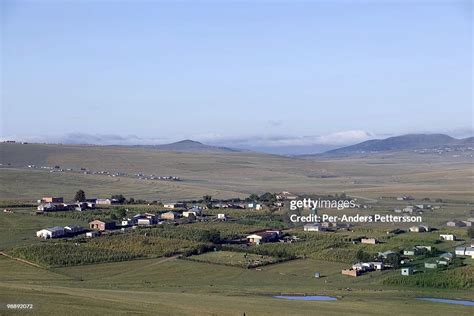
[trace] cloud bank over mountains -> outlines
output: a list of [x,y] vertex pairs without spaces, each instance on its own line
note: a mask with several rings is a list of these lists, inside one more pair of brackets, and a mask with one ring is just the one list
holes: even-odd
[[2,140],[11,139],[23,141],[46,143],[83,144],[108,145],[155,145],[178,141],[185,138],[190,138],[199,141],[215,144],[232,144],[246,146],[277,146],[300,145],[313,145],[317,144],[332,145],[345,145],[373,138],[375,134],[360,130],[352,130],[323,135],[299,136],[277,135],[266,135],[268,136],[256,135],[230,137],[217,134],[196,135],[192,137],[186,136],[175,139],[155,137],[142,137],[135,135],[103,134],[73,133],[68,133],[63,136],[38,136],[28,137],[16,136],[2,137]]
[[[325,151],[359,143],[371,139],[385,138],[396,135],[392,134],[377,134],[363,130],[348,130],[320,135],[314,135],[298,136],[278,134],[258,135],[250,135],[230,137],[225,135],[218,134],[182,135],[173,139],[165,137],[143,137],[135,135],[103,134],[93,134],[77,132],[73,133],[68,133],[61,136],[36,136],[30,137],[10,135],[10,136],[0,137],[0,141],[11,140],[36,143],[49,143],[95,145],[120,145],[124,146],[143,145],[159,145],[171,143],[185,139],[190,139],[214,146],[220,146],[238,149],[286,155],[294,155],[320,153]],[[447,132],[452,136],[471,136],[473,133],[472,129],[467,129],[462,129],[454,130]]]

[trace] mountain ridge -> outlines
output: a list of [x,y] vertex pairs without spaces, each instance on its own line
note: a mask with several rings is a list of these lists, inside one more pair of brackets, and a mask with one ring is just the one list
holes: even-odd
[[131,147],[149,148],[158,150],[163,151],[186,152],[213,152],[217,153],[221,152],[222,153],[241,152],[241,150],[227,147],[219,146],[215,146],[204,144],[200,142],[189,139],[185,139],[183,140],[167,144],[155,145],[136,145]]
[[474,145],[474,137],[470,137],[461,139],[457,139],[448,135],[442,134],[407,134],[405,135],[395,136],[384,139],[377,139],[369,140],[356,144],[327,151],[321,154],[303,155],[301,156],[313,156],[320,155],[329,156],[348,155],[365,153],[370,152],[392,152],[412,150],[430,149],[442,146],[453,146]]

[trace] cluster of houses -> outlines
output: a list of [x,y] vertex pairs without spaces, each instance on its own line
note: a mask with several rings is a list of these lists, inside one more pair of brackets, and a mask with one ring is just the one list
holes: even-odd
[[146,175],[142,173],[138,173],[134,175],[139,179],[144,180],[155,180],[174,181],[182,181],[180,177],[174,176],[157,176],[153,174],[149,175]]
[[[393,263],[392,261],[387,260],[393,257],[398,257],[399,253],[391,250],[386,251],[378,253],[378,257],[379,261],[371,262],[363,262],[355,263],[351,268],[342,270],[342,274],[350,276],[357,277],[367,272],[383,270],[387,268],[394,268]],[[432,250],[431,246],[416,246],[410,249],[406,249],[403,251],[403,255],[408,257],[418,255],[424,254]],[[403,267],[401,271],[401,275],[409,275],[413,274],[413,267]],[[404,259],[398,263],[405,264],[410,261],[408,259]],[[448,257],[448,254],[443,254],[442,257]],[[392,262],[392,263],[386,263],[388,262]]]
[[[471,243],[470,247],[456,247],[454,253],[448,252],[443,253],[434,258],[431,258],[424,262],[424,268],[427,269],[436,269],[436,268],[450,265],[456,256],[465,256],[470,257],[474,259],[474,243]],[[416,246],[411,249],[404,250],[403,254],[406,256],[413,256],[422,255],[427,252],[431,252],[431,246]],[[452,234],[441,234],[440,236],[441,240],[448,241],[455,241],[457,237]],[[403,267],[401,273],[401,274],[406,276],[411,275],[414,273],[413,267]]]
[[[55,167],[47,166],[41,166],[39,167],[35,165],[31,164],[26,167],[33,169],[39,169],[37,168],[49,170],[51,172],[62,172],[66,171],[75,172],[79,172],[88,175],[92,174],[95,175],[103,175],[111,177],[125,177],[130,175],[123,172],[112,172],[104,170],[97,171],[93,171],[86,168],[82,168],[75,170],[72,168],[68,168],[64,169],[59,166],[53,166]],[[142,173],[138,173],[133,175],[139,179],[146,180],[152,180],[175,181],[182,181],[181,177],[173,176],[157,176],[152,174],[150,175],[146,175]]]
[[[203,215],[202,214],[203,208],[199,206],[196,205],[184,211],[180,211],[180,212],[172,210],[159,214],[148,213],[142,214],[137,214],[130,218],[123,218],[118,225],[115,221],[107,220],[94,220],[89,223],[89,229],[93,231],[87,233],[86,237],[94,237],[99,235],[94,232],[102,232],[122,228],[145,226],[151,226],[161,224],[165,221],[173,221],[181,218],[194,219]],[[47,228],[37,232],[37,236],[47,239],[50,238],[56,238],[69,236],[68,231],[65,227],[56,226],[56,227]],[[216,220],[224,221],[228,219],[224,213],[217,214]],[[53,201],[57,203],[61,201],[61,198],[48,198],[48,201]],[[177,202],[172,208],[178,207],[180,206]],[[171,204],[167,204],[168,208]],[[84,228],[81,232],[85,232]]]
[[447,222],[446,225],[446,226],[451,227],[470,227],[474,225],[474,218],[469,218],[466,220],[452,220]]
[[406,256],[416,256],[425,254],[432,251],[432,247],[430,246],[415,246],[411,248],[403,250],[403,255]]
[[396,200],[401,201],[407,201],[414,200],[414,197],[410,195],[402,195],[404,196],[400,196],[396,198]]
[[353,264],[351,268],[347,269],[343,269],[341,273],[344,275],[352,276],[355,277],[359,276],[364,273],[374,271],[379,271],[384,269],[385,267],[384,263],[381,261],[378,261],[374,262],[361,262]]
[[[88,199],[83,202],[74,201],[76,202],[65,203],[63,197],[44,197],[38,200],[37,213],[39,214],[44,212],[61,211],[67,211],[72,210],[83,211],[89,209],[93,209],[99,206],[107,206],[120,204],[119,199],[109,198],[100,198]],[[236,202],[214,201],[211,205],[211,207],[217,209],[221,208],[228,209],[248,209],[261,210],[265,207],[262,203],[256,202]],[[175,210],[186,210],[188,213],[181,214],[185,217],[188,217],[187,214],[195,213],[195,205],[191,211],[187,209],[187,204],[183,202],[178,202],[174,203],[164,203],[163,208]],[[288,192],[283,192],[277,195],[278,201],[274,202],[272,206],[283,207],[285,203],[281,200],[286,200],[298,197]],[[163,180],[181,180],[177,177],[169,176],[171,177],[157,177]],[[37,167],[33,165],[29,165],[32,167]],[[193,214],[196,216],[199,214]]]
[[289,200],[294,200],[298,199],[298,195],[291,193],[287,191],[284,191],[277,194],[276,195],[276,199],[280,201]]
[[386,251],[378,253],[378,261],[360,262],[353,264],[351,268],[341,270],[341,274],[356,277],[368,272],[385,270],[383,269],[388,268],[392,268],[392,266],[389,262],[388,264],[386,260],[393,256],[397,256],[397,253],[391,250]]
[[49,212],[56,211],[82,211],[90,209],[94,209],[98,206],[104,206],[117,205],[121,203],[118,199],[110,198],[97,198],[87,199],[83,202],[75,202],[65,203],[63,197],[44,197],[38,200],[37,213]]
[[[257,201],[243,202],[233,202],[217,201],[212,203],[212,208],[216,208],[216,209],[220,208],[243,209],[248,209],[261,210],[264,208],[263,204]],[[275,195],[277,200],[271,204],[276,207],[284,207],[284,201],[294,200],[298,198],[298,196],[287,191],[283,191]]]
[[326,222],[317,222],[313,223],[310,223],[303,226],[303,230],[309,232],[333,232],[339,230],[346,230],[350,228],[352,224],[348,223]]
[[[362,275],[363,273],[390,268],[390,264],[386,264],[386,260],[392,256],[398,255],[398,253],[390,250],[378,253],[378,257],[380,261],[370,262],[360,262],[356,263],[350,268],[342,270],[342,274],[355,277]],[[443,253],[424,262],[425,269],[433,269],[444,266],[450,265],[456,256],[464,256],[474,258],[474,242],[469,246],[459,247],[455,248],[455,253],[447,252]],[[424,255],[432,252],[432,246],[418,245],[411,248],[402,250],[403,258],[399,263],[405,265],[411,261],[410,257]],[[452,234],[440,234],[440,240],[447,241],[457,241],[456,236]],[[413,267],[403,267],[401,270],[401,274],[407,276],[412,275],[414,271]],[[366,244],[375,244],[379,242],[374,238],[359,238],[360,242]]]
[[434,208],[430,205],[419,204],[417,205],[410,205],[403,208],[395,208],[394,211],[395,213],[414,214],[421,215],[426,210],[430,210]]
[[49,212],[54,211],[65,211],[72,210],[83,211],[89,209],[94,209],[96,206],[96,199],[90,199],[83,202],[79,202],[65,203],[62,197],[43,197],[42,199],[38,200],[37,213]]
[[473,157],[472,152],[474,149],[473,147],[459,144],[454,146],[448,147],[444,146],[431,148],[420,149],[414,150],[414,152],[422,154],[431,153],[439,154],[440,155],[444,154],[457,153],[455,154],[451,154],[451,157],[456,158],[463,157],[467,157],[471,158]]
[[448,266],[454,258],[453,254],[449,252],[447,252],[440,255],[436,258],[429,259],[428,261],[424,262],[424,267],[427,269],[434,269],[439,267],[440,266]]

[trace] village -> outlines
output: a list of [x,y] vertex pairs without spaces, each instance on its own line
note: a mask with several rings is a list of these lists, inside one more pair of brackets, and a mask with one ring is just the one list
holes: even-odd
[[65,172],[76,173],[80,173],[86,175],[101,175],[111,177],[129,177],[136,178],[142,180],[150,180],[173,181],[182,181],[181,177],[165,175],[167,176],[161,176],[153,174],[148,175],[140,172],[132,175],[124,172],[118,171],[113,172],[113,171],[102,170],[94,171],[87,168],[82,167],[78,169],[68,168],[64,168],[58,165],[52,166],[37,166],[33,164],[30,164],[25,167],[31,169],[45,170],[51,173],[60,173]]
[[[313,236],[326,239],[343,234],[346,246],[358,250],[352,265],[342,270],[341,275],[359,277],[376,271],[397,270],[401,276],[410,276],[434,269],[442,269],[453,268],[462,265],[462,258],[474,258],[474,242],[464,241],[452,233],[443,233],[441,228],[435,228],[422,223],[404,228],[394,228],[386,231],[386,235],[379,238],[374,236],[357,234],[357,229],[352,223],[330,222],[307,223],[301,226],[289,227],[281,225],[264,229],[248,226],[247,235],[244,231],[229,238],[212,238],[212,249],[217,249],[271,255],[270,251],[264,250],[265,245],[277,243],[288,244],[311,243]],[[89,221],[87,227],[74,224],[63,226],[46,227],[36,232],[36,237],[45,240],[50,239],[105,238],[130,232],[147,235],[153,227],[164,227],[175,230],[193,227],[193,223],[202,223],[211,229],[214,224],[218,229],[242,222],[240,214],[248,211],[260,214],[271,209],[273,213],[285,209],[285,203],[299,197],[289,192],[282,192],[277,194],[267,193],[261,196],[252,195],[245,201],[232,200],[226,201],[214,200],[209,196],[205,196],[201,201],[165,202],[152,206],[160,211],[139,213],[130,211],[123,197],[84,199],[80,201],[65,203],[62,197],[44,197],[38,200],[36,215],[52,214],[64,212],[78,212],[84,214],[101,214],[101,208],[106,210],[118,206],[123,206],[121,217],[113,216],[106,218],[100,216]],[[406,234],[428,234],[435,233],[437,238],[426,244],[417,244],[407,247],[396,247],[382,251],[371,250],[371,246],[378,249],[386,244],[390,244],[390,238]],[[446,221],[446,229],[473,227],[474,218]],[[402,213],[409,214],[436,209],[430,205],[416,204],[401,208]],[[300,256],[289,251],[281,260],[291,260]],[[397,201],[411,201],[412,198],[400,197]],[[397,207],[394,212],[400,213]]]

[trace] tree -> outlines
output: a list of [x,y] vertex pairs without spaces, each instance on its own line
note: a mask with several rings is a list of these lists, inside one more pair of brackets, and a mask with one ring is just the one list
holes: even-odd
[[212,201],[212,196],[208,195],[204,195],[206,196],[203,196],[203,199],[204,203],[208,204],[209,203]]
[[276,195],[269,192],[267,192],[263,194],[259,197],[260,202],[261,201],[268,202],[272,203],[276,201]]
[[210,209],[212,208],[212,196],[208,195],[204,195],[206,196],[203,196],[203,201],[209,210]]
[[116,201],[120,204],[123,204],[126,200],[126,198],[121,194],[117,194],[119,195],[112,195],[111,198],[112,199],[118,200]]
[[400,254],[396,253],[392,255],[389,255],[384,261],[384,263],[387,265],[389,265],[394,268],[398,268],[400,265],[400,258],[401,260]]
[[127,210],[123,208],[119,209],[118,209],[115,214],[117,218],[122,218],[126,217],[127,213]]
[[212,230],[207,230],[203,232],[202,241],[210,242],[215,243],[219,243],[221,240],[220,232],[219,231],[215,229],[210,229]]
[[86,199],[85,192],[82,190],[78,190],[80,191],[77,191],[75,195],[74,200],[78,202],[82,202],[86,201]]
[[468,228],[467,233],[470,238],[474,238],[474,226],[472,226]]
[[364,251],[361,249],[359,249],[356,254],[356,257],[358,261],[363,262],[370,261],[372,260],[372,256],[368,253]]
[[255,194],[251,194],[246,200],[250,202],[250,201],[254,201],[255,202],[259,200],[259,196]]

